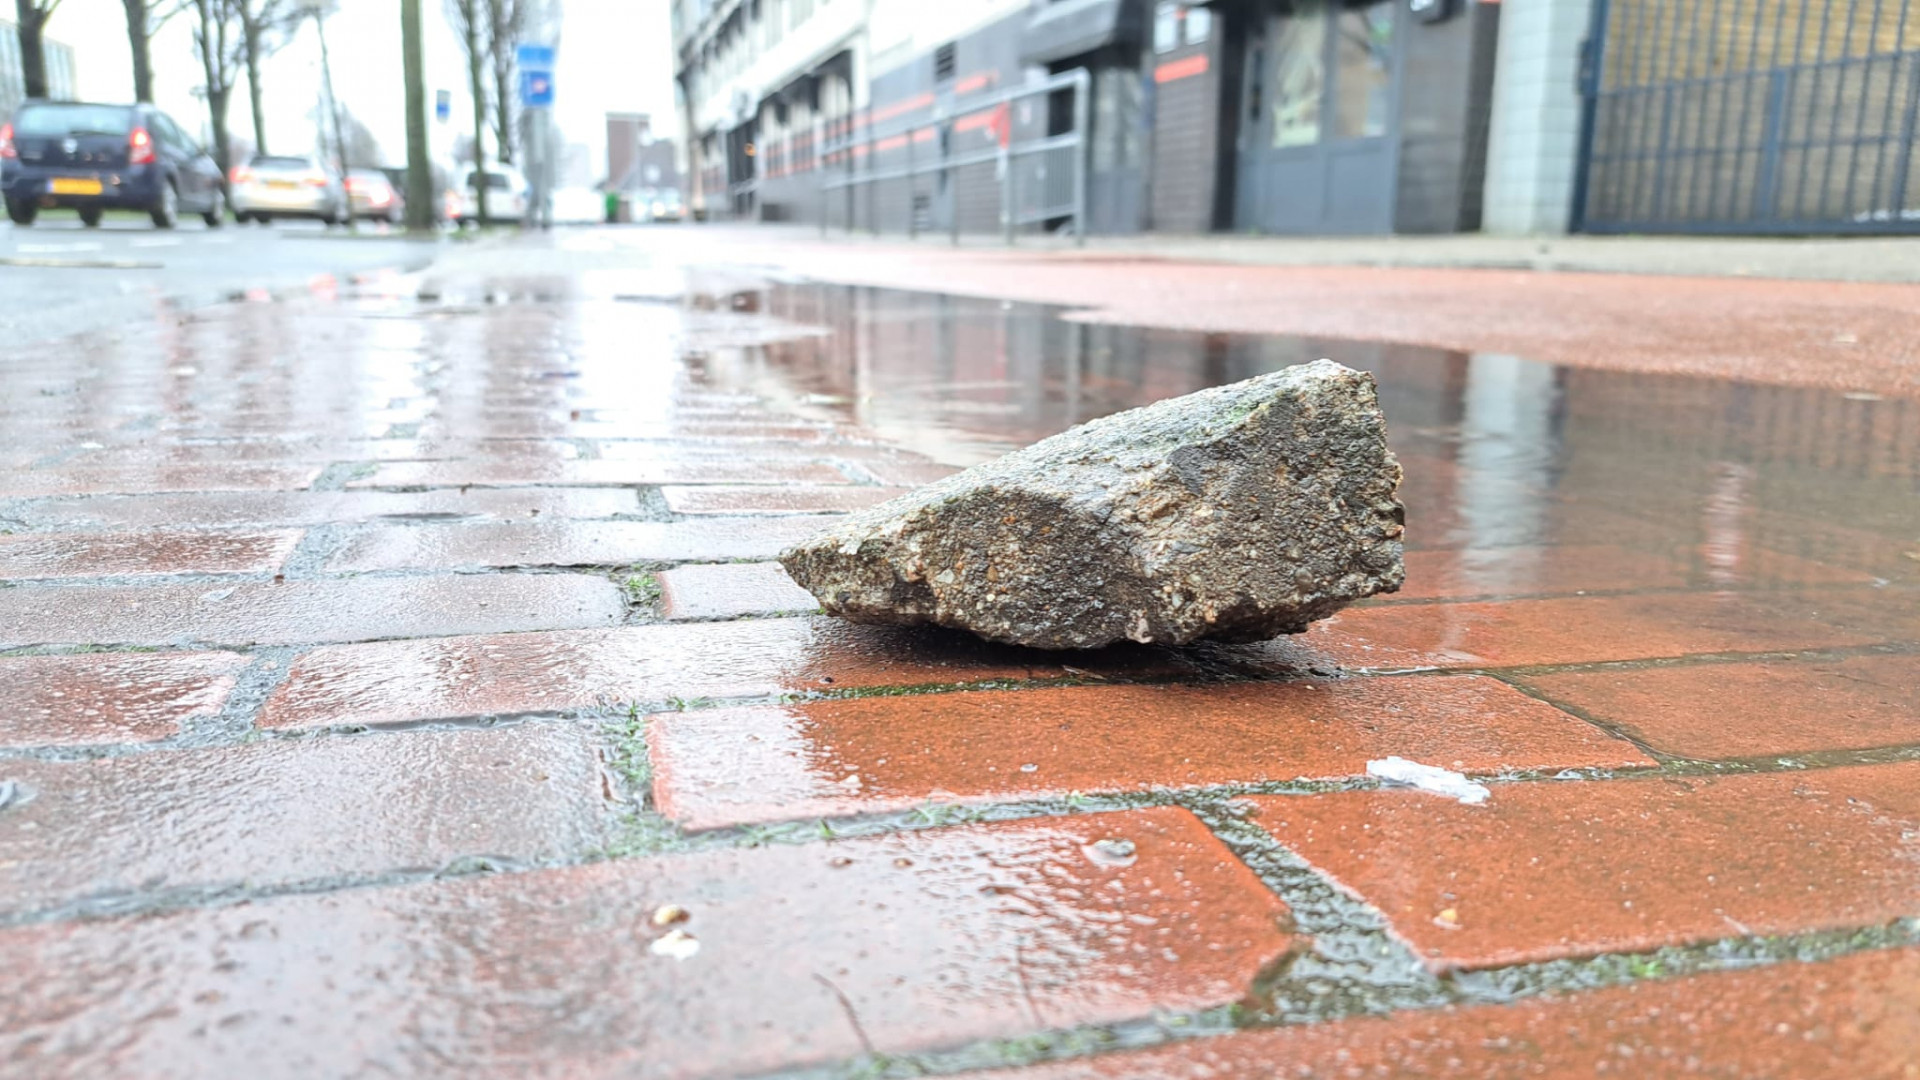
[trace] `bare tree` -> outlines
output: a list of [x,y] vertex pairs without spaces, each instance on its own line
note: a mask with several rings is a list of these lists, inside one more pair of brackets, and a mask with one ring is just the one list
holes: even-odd
[[340,109],[338,121],[340,125],[339,139],[343,157],[348,169],[378,169],[383,167],[383,155],[379,141],[368,126],[343,105]]
[[510,164],[514,161],[515,103],[513,79],[517,47],[523,39],[528,21],[529,0],[485,0],[488,20],[488,50],[493,76],[493,132],[500,162]]
[[262,100],[261,62],[291,41],[302,20],[310,13],[310,9],[294,0],[236,0],[236,11],[239,18],[255,144],[259,153],[267,153],[267,145]]
[[467,61],[472,108],[473,150],[475,160],[474,181],[477,220],[483,227],[489,224],[488,189],[484,171],[488,105],[485,71],[487,64],[486,38],[488,34],[486,0],[446,0],[446,14],[461,42]]
[[132,61],[135,97],[138,102],[149,103],[153,101],[151,41],[165,23],[187,7],[185,0],[122,0]]
[[233,165],[227,117],[231,96],[243,64],[243,50],[237,9],[241,0],[191,0],[197,19],[193,34],[195,50],[203,69],[205,95],[213,137],[215,157],[224,174]]
[[25,94],[26,98],[47,98],[49,92],[43,43],[45,24],[60,5],[61,0],[16,0],[17,29]]

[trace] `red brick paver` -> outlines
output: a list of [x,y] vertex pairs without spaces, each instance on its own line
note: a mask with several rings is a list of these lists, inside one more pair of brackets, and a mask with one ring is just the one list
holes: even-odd
[[94,654],[0,658],[0,719],[0,744],[20,746],[60,746],[151,741],[176,735],[187,717],[217,713],[235,684],[235,676],[246,664],[246,658],[232,653]]
[[1913,744],[1920,741],[1920,655],[1902,654],[1788,662],[1690,665],[1668,668],[1629,668],[1529,676],[1524,682],[1547,697],[1632,732],[1658,750],[1681,757],[1738,758]]
[[813,596],[795,583],[778,563],[747,563],[711,566],[684,566],[660,572],[656,575],[661,591],[662,612],[670,620],[730,619],[743,616],[810,613],[820,606]]
[[278,530],[266,532],[183,532],[99,534],[21,534],[0,537],[0,579],[34,579],[183,574],[240,574],[270,572],[281,567],[300,539],[299,531]]
[[525,861],[585,855],[605,842],[608,814],[592,732],[576,728],[526,725],[488,730],[267,740],[229,748],[154,752],[71,763],[16,761],[0,763],[0,776],[17,786],[0,844],[0,906],[17,911],[84,899],[245,882],[254,887],[339,875],[438,869],[463,856]]
[[1860,607],[1840,589],[1830,593],[1784,594],[1699,593],[1585,597],[1352,608],[1314,626],[1303,639],[1347,665],[1366,668],[1527,666],[1646,659],[1702,654],[1843,648],[1920,635],[1920,617],[1890,619],[1880,612],[1859,621]]
[[628,565],[638,562],[704,561],[767,558],[823,529],[832,518],[798,517],[691,520],[671,522],[596,521],[592,522],[549,521],[389,527],[363,533],[349,540],[327,563],[330,570],[353,571],[420,568]]
[[[1189,813],[1166,809],[921,832],[837,843],[725,851],[262,902],[118,924],[68,924],[0,930],[0,965],[22,976],[0,1010],[0,1055],[34,1076],[255,1074],[262,1066],[291,1075],[363,1075],[372,1071],[500,1076],[731,1076],[1106,1021],[1232,1003],[1289,947],[1287,909]],[[656,912],[671,903],[691,916],[680,924],[657,925]]]
[[600,626],[619,623],[626,608],[617,588],[604,577],[549,574],[397,579],[366,578],[255,583],[95,587],[78,593],[75,586],[17,587],[0,591],[0,647],[47,644],[165,645],[178,643],[249,644],[296,644],[513,629]]
[[438,490],[418,492],[336,491],[269,492],[217,492],[45,499],[23,505],[19,516],[37,527],[97,526],[111,528],[147,528],[177,526],[228,527],[259,525],[353,524],[388,519],[419,521],[466,518],[492,518],[514,520],[552,518],[601,518],[634,513],[638,507],[634,491],[621,489],[570,488]]
[[1816,1077],[1920,1078],[1920,949],[1860,954],[1822,963],[1790,964],[1627,985],[1577,995],[1544,997],[1515,1003],[1413,1012],[1183,1041],[1154,1049],[974,1075],[983,1080],[1309,1080],[1322,1077],[1418,1076],[1439,1080],[1622,1077],[1724,1077],[1745,1080],[1805,1080]]
[[1259,823],[1279,840],[1387,915],[1395,929],[1436,969],[1486,967],[1755,934],[1785,934],[1878,923],[1920,913],[1920,866],[1906,855],[1920,820],[1920,762],[1810,772],[1498,785],[1480,806],[1408,789],[1255,798]]
[[1399,599],[1458,598],[1677,588],[1688,584],[1686,568],[1672,559],[1615,545],[1582,545],[1549,547],[1410,551],[1405,555],[1406,581],[1395,597]]
[[1632,747],[1486,677],[1382,678],[1198,687],[1100,687],[923,695],[668,713],[653,717],[648,739],[654,755],[656,800],[663,812],[692,828],[898,810],[926,803],[1008,801],[1087,793],[1364,776],[1368,760],[1397,755],[1469,772],[1653,765]]
[[703,456],[664,461],[644,460],[583,460],[500,463],[478,462],[400,462],[380,465],[371,476],[348,483],[349,488],[583,486],[788,482],[812,484],[848,483],[846,475],[831,466],[804,461],[759,461]]
[[[919,632],[818,618],[632,627],[614,630],[511,634],[370,643],[313,649],[297,660],[288,678],[265,705],[260,722],[268,727],[300,727],[348,722],[373,724],[576,709],[602,704],[741,697],[866,687],[912,687],[993,681],[1079,678],[1086,672],[1132,677],[1201,672],[1192,658],[1154,649],[1116,649],[1079,656],[993,645],[965,635]],[[1285,646],[1269,647],[1234,670],[1255,674],[1285,667]]]
[[906,487],[851,486],[675,486],[660,488],[669,508],[676,514],[697,515],[838,513],[858,510],[889,500],[913,489]]
[[284,490],[305,488],[322,472],[319,466],[251,464],[227,464],[223,465],[138,466],[79,466],[10,470],[0,476],[0,498],[125,493]]

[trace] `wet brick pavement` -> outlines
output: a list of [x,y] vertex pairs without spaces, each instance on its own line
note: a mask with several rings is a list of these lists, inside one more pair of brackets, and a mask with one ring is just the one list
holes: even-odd
[[[925,283],[940,272],[990,300],[755,277],[672,232],[586,230],[448,256],[426,273],[165,316],[154,331],[33,347],[0,365],[0,969],[0,1076],[253,1076],[1238,1078],[1347,1076],[1916,1076],[1920,1069],[1920,409],[1898,355],[1877,341],[1899,287],[1822,285],[1765,314],[1786,343],[1833,337],[1835,311],[1864,327],[1842,363],[1768,371],[1724,337],[1729,315],[1784,296],[1780,283],[1614,281],[1583,293],[1571,277],[1072,263],[1059,256],[777,247],[755,265],[820,254],[815,276]],[[769,558],[824,521],[1092,416],[1324,355],[1375,371],[1408,482],[1408,585],[1290,639],[1258,645],[1039,653],[944,632],[853,626],[822,616]],[[1413,298],[1379,329],[1401,343],[1249,336],[1222,329],[1330,330],[1366,288]],[[1489,791],[1476,805],[1371,779],[1368,764],[1390,756],[1466,773]],[[1099,296],[1143,302],[1124,328],[1019,301]],[[1591,330],[1653,294],[1662,297],[1610,367]]]

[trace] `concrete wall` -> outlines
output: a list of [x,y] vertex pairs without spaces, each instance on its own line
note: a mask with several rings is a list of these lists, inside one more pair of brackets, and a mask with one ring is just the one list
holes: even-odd
[[1507,0],[1502,6],[1499,47],[1496,60],[1482,223],[1486,232],[1510,234],[1559,234],[1568,231],[1579,150],[1580,102],[1577,83],[1581,43],[1588,32],[1592,0]]

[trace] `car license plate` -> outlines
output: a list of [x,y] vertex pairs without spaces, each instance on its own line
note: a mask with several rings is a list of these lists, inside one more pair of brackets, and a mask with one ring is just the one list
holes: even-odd
[[97,179],[67,178],[52,178],[49,183],[49,193],[56,195],[89,195],[96,196],[102,194],[103,188],[101,181]]
[[296,189],[298,185],[295,181],[279,179],[271,179],[266,182],[266,186],[271,189],[287,190]]

